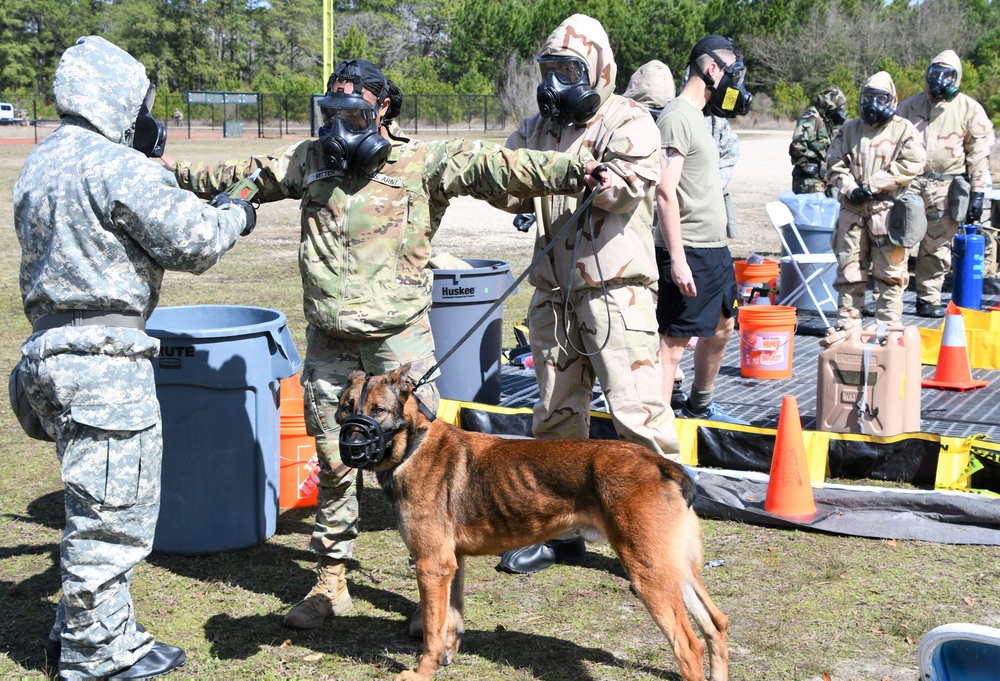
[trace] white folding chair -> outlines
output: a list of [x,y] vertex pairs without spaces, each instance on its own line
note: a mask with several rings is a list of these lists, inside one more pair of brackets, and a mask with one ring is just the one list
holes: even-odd
[[[832,253],[810,253],[797,228],[790,210],[785,204],[779,201],[766,203],[765,209],[782,244],[784,254],[780,259],[781,264],[789,264],[797,274],[800,284],[790,291],[780,290],[780,305],[792,305],[805,294],[811,300],[824,325],[829,327],[831,324],[822,308],[825,303],[832,303],[836,310],[839,298],[822,277],[837,265],[836,256]],[[790,246],[785,236],[785,228],[797,239],[799,248],[797,254]],[[824,297],[819,301],[813,289],[817,283]]]

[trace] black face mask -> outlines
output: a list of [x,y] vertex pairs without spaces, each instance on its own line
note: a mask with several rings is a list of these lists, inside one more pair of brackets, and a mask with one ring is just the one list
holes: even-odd
[[847,119],[846,107],[840,107],[827,112],[827,119],[834,125],[842,125]]
[[932,64],[928,69],[925,78],[929,95],[936,101],[951,101],[956,97],[959,92],[959,86],[956,85],[957,79],[957,71],[954,69],[943,64]]
[[391,151],[391,143],[380,135],[374,123],[365,130],[355,131],[339,117],[334,117],[329,127],[324,126],[319,129],[319,139],[321,143],[326,167],[330,170],[348,175],[368,177],[378,172],[386,163]]
[[737,59],[731,64],[727,65],[713,53],[707,53],[723,71],[723,75],[717,86],[698,66],[696,62],[692,62],[691,66],[702,78],[711,94],[707,107],[709,113],[717,117],[730,118],[747,115],[751,108],[753,96],[744,86],[746,69],[741,59]]
[[342,422],[339,440],[339,449],[341,460],[345,465],[354,468],[363,468],[379,464],[385,460],[393,434],[384,432],[379,423],[374,419],[361,413],[367,391],[367,380],[364,384],[354,413]]
[[132,147],[151,158],[158,158],[163,155],[167,138],[167,129],[152,117],[150,113],[155,95],[155,85],[150,85],[134,125],[132,141]]
[[895,114],[895,110],[892,106],[891,101],[891,96],[888,92],[877,90],[875,91],[862,91],[860,98],[860,107],[862,119],[870,126],[879,126],[884,124],[891,120]]
[[389,85],[383,76],[379,97],[374,106],[365,99],[360,71],[355,61],[351,60],[340,65],[331,78],[354,82],[354,91],[349,93],[342,91],[330,92],[318,102],[324,125],[319,130],[319,140],[323,147],[323,159],[328,169],[342,174],[369,177],[380,171],[388,159],[393,145],[379,134],[378,111],[389,92]]
[[600,94],[590,87],[586,64],[576,57],[542,56],[538,60],[543,76],[541,84],[537,87],[536,96],[540,114],[545,118],[564,124],[582,124],[594,116],[601,105]]

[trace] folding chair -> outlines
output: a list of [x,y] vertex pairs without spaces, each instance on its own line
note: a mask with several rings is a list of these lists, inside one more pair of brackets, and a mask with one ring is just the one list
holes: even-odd
[[[781,290],[779,302],[783,305],[792,305],[805,294],[812,302],[826,327],[832,326],[822,308],[825,303],[832,303],[835,309],[838,304],[838,297],[823,278],[827,273],[837,265],[836,256],[832,253],[814,254],[809,252],[795,224],[790,209],[780,200],[766,203],[765,209],[782,244],[784,254],[780,259],[780,263],[790,265],[798,275],[800,284],[790,291]],[[786,239],[784,231],[786,228],[793,234],[799,245],[799,253],[793,250]],[[812,288],[818,283],[825,294],[822,300],[818,300]]]

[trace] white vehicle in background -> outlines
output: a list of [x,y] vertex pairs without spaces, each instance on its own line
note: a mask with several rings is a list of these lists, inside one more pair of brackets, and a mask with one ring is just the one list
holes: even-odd
[[19,111],[15,109],[13,104],[5,102],[0,102],[0,125],[21,124],[23,121]]

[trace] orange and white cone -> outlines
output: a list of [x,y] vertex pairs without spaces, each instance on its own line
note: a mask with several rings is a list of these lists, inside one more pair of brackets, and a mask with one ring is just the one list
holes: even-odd
[[922,380],[922,387],[928,388],[951,389],[963,391],[986,387],[990,382],[972,379],[963,317],[958,307],[949,302],[945,319],[938,359],[934,378]]
[[783,398],[778,425],[764,510],[772,514],[794,522],[810,522],[817,517],[817,509],[811,487],[799,413],[796,398],[790,394]]

